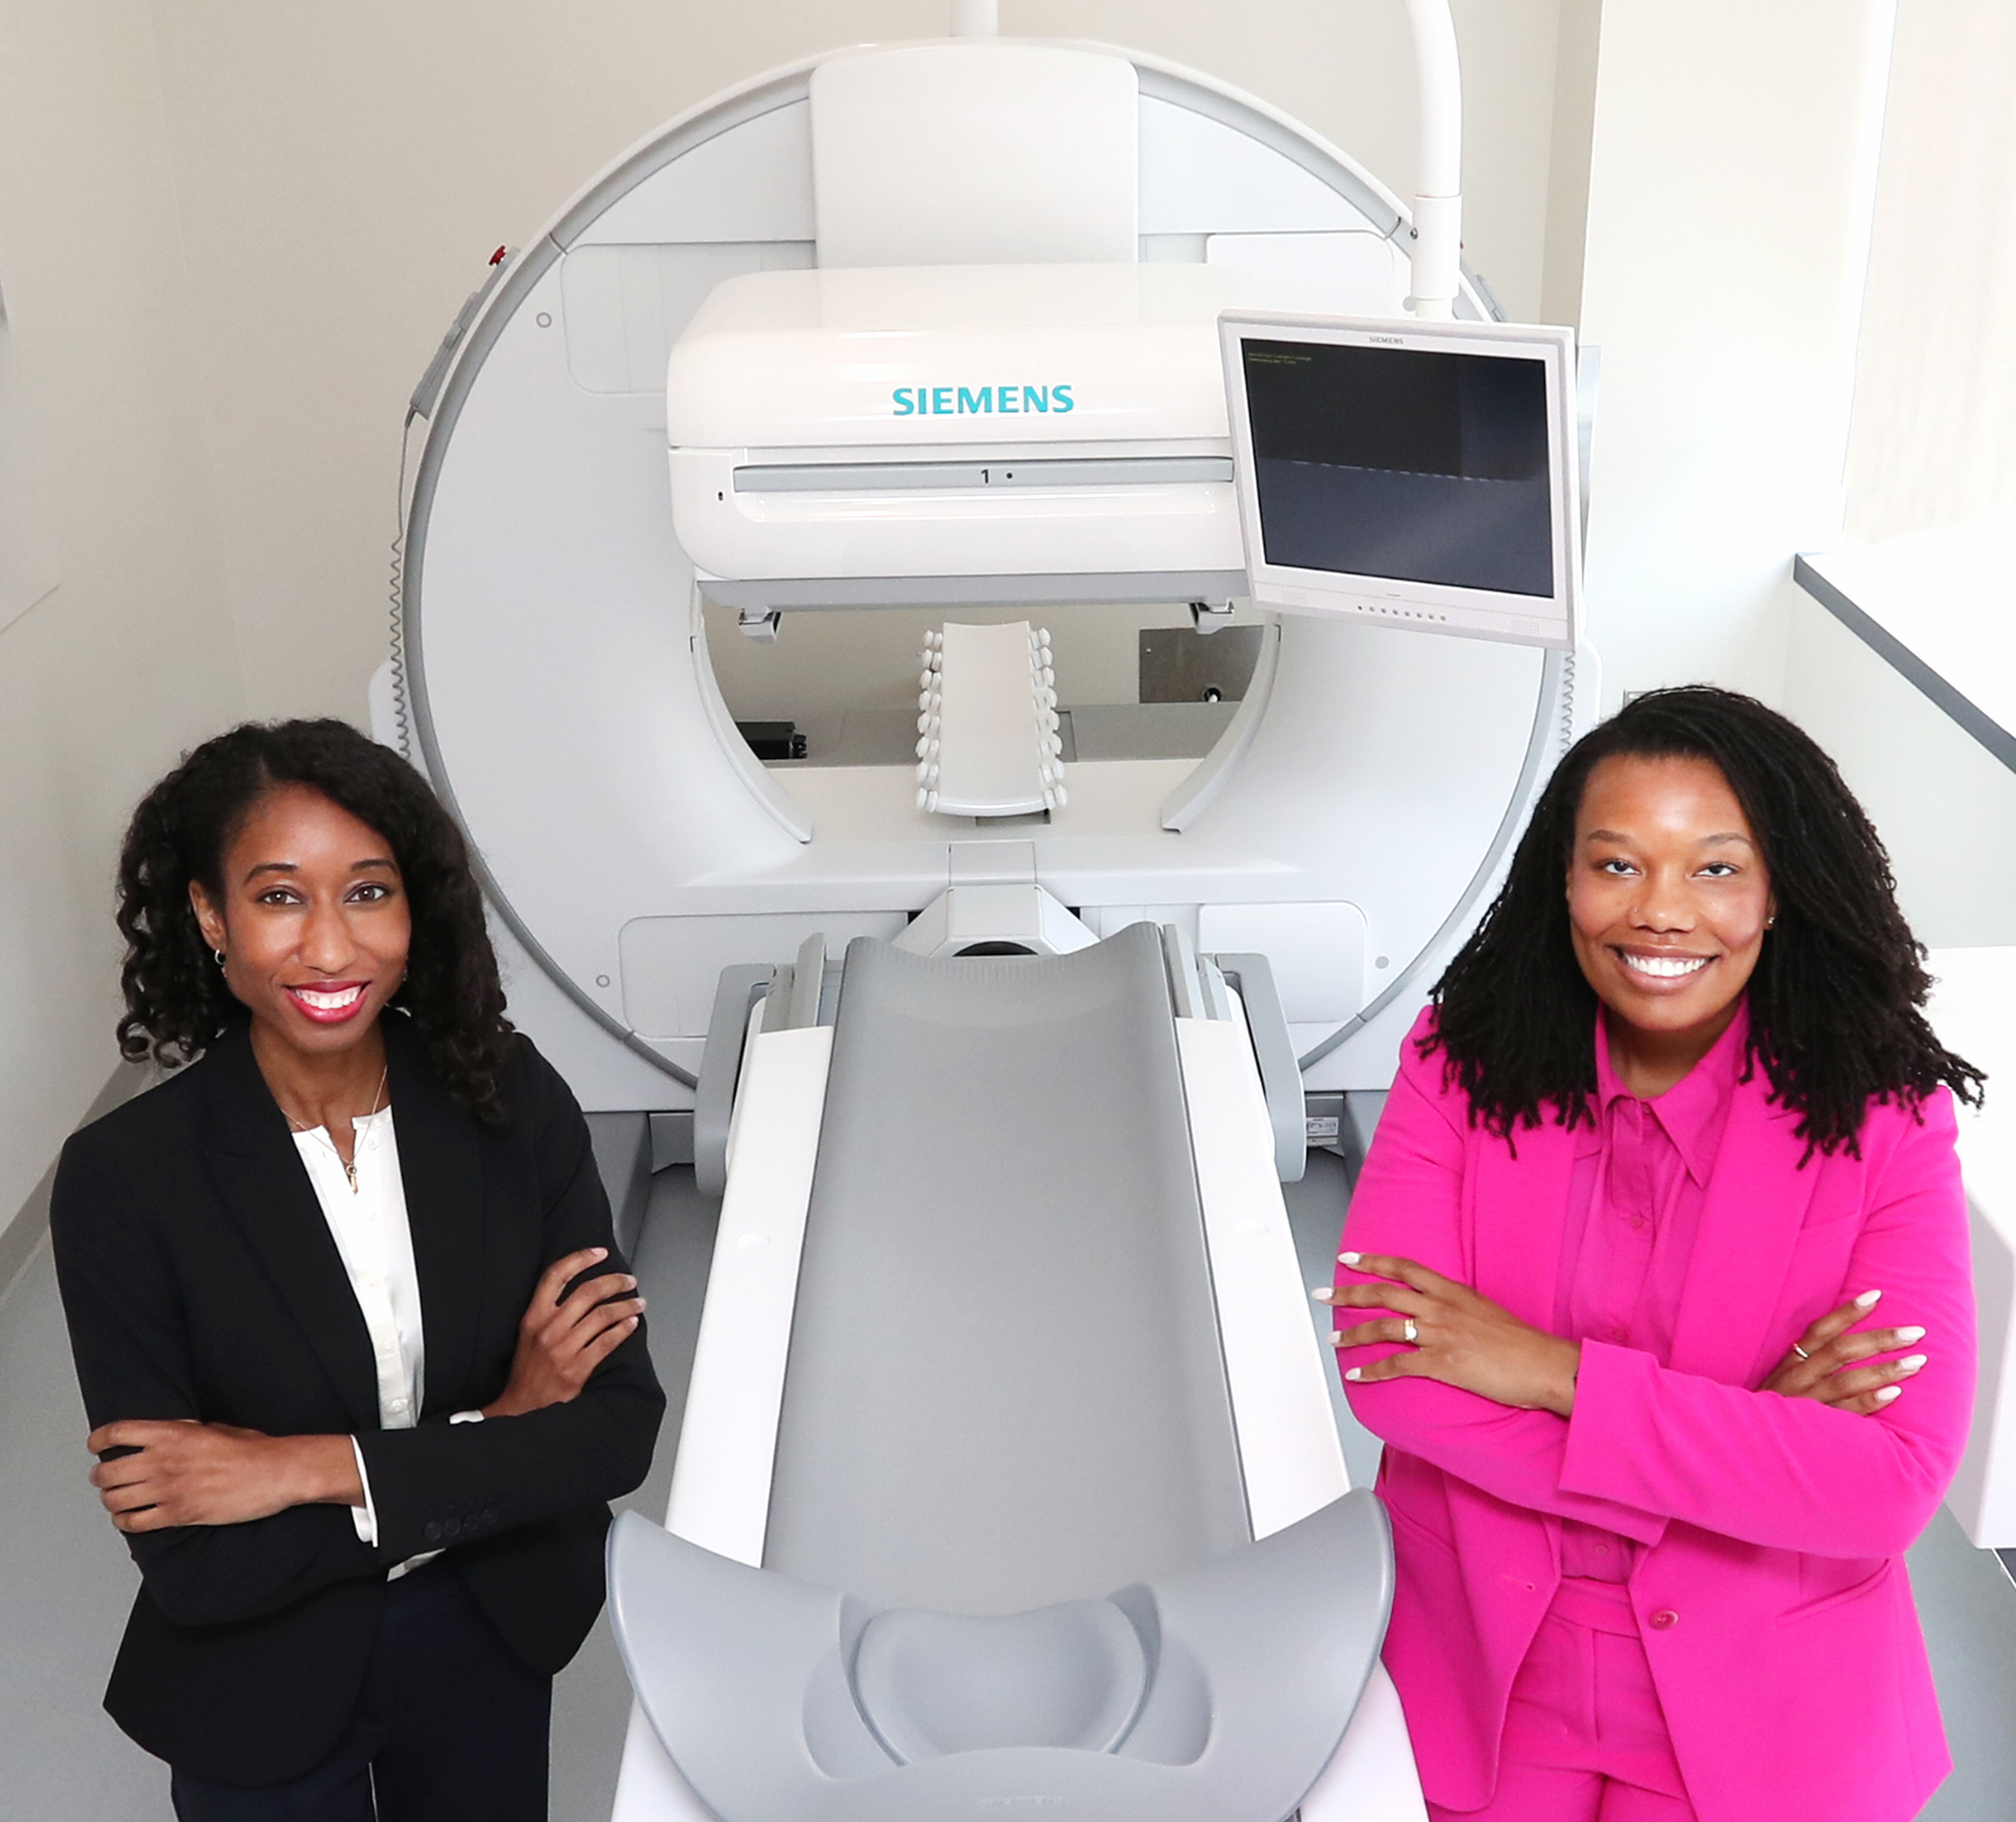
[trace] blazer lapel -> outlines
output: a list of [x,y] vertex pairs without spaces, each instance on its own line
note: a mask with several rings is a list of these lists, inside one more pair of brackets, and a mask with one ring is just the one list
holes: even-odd
[[434,1074],[420,1038],[402,1014],[384,1015],[391,1104],[412,1249],[419,1287],[425,1344],[424,1412],[458,1407],[465,1398],[481,1315],[484,1227],[483,1152],[476,1119],[452,1100]]
[[326,1373],[354,1428],[379,1428],[378,1396],[372,1344],[341,1259],[286,1122],[258,1070],[247,1030],[239,1027],[212,1048],[206,1154],[221,1198]]
[[1671,1365],[1676,1370],[1747,1387],[1756,1372],[1759,1355],[1772,1342],[1766,1330],[1777,1306],[1822,1162],[1816,1157],[1799,1169],[1805,1143],[1795,1136],[1797,1116],[1770,1101],[1769,1086],[1760,1069],[1750,1081],[1737,1084],[1704,1205],[1677,1316]]
[[1516,1154],[1503,1141],[1474,1128],[1478,1167],[1472,1174],[1476,1200],[1467,1213],[1472,1224],[1475,1275],[1473,1287],[1530,1324],[1551,1331],[1553,1328],[1562,1241],[1577,1141],[1586,1134],[1570,1132],[1550,1119],[1537,1129],[1514,1130]]

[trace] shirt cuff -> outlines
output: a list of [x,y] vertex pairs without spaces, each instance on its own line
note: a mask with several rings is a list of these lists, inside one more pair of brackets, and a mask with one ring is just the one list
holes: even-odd
[[360,1442],[354,1435],[351,1439],[359,1482],[364,1493],[363,1504],[349,1508],[358,1541],[370,1547],[376,1548],[379,1542],[377,1519]]

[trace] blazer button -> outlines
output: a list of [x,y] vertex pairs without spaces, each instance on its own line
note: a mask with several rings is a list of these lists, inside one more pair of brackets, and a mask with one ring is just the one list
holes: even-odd
[[[458,1536],[462,1528],[461,1521],[455,1517],[445,1521],[441,1527],[444,1535],[452,1539]],[[1656,1617],[1654,1623],[1659,1623]]]
[[425,1540],[430,1543],[437,1542],[441,1537],[443,1529],[439,1522],[430,1521],[424,1525],[423,1534]]
[[498,1515],[494,1508],[484,1508],[481,1516],[481,1522],[486,1526],[495,1526],[498,1522]]
[[1676,1612],[1668,1608],[1654,1612],[1650,1617],[1650,1623],[1654,1629],[1663,1630],[1669,1629],[1677,1623],[1679,1616]]

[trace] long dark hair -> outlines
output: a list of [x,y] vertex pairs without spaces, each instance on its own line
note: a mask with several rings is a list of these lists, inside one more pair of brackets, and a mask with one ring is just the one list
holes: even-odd
[[403,759],[341,721],[323,719],[242,724],[195,749],[144,797],[131,819],[120,858],[117,923],[128,945],[121,979],[128,1010],[117,1027],[122,1056],[178,1066],[209,1048],[245,1014],[216,967],[189,899],[192,880],[221,904],[223,856],[255,803],[274,786],[296,783],[314,789],[380,835],[390,846],[409,897],[412,929],[405,979],[390,1003],[410,1015],[441,1080],[458,1101],[488,1122],[503,1117],[499,1083],[513,1041],[477,884],[462,834],[423,777]]
[[1582,739],[1563,760],[1543,792],[1496,900],[1432,992],[1438,1015],[1423,1053],[1438,1049],[1470,1101],[1471,1117],[1502,1137],[1540,1124],[1545,1109],[1568,1127],[1593,1118],[1595,998],[1573,951],[1565,889],[1582,799],[1594,767],[1612,756],[1707,760],[1719,768],[1742,808],[1771,875],[1777,918],[1747,987],[1749,1021],[1745,1076],[1761,1066],[1777,1101],[1800,1116],[1797,1131],[1811,1151],[1856,1150],[1856,1136],[1871,1101],[1892,1100],[1914,1110],[1942,1082],[1964,1101],[1979,1101],[1982,1074],[1940,1044],[1921,1012],[1931,984],[1918,944],[1897,907],[1889,859],[1873,827],[1828,756],[1794,723],[1748,696],[1701,685],[1647,692]]

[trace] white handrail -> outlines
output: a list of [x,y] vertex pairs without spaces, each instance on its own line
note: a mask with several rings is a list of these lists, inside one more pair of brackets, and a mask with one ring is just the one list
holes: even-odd
[[1448,321],[1452,316],[1460,279],[1462,101],[1459,53],[1449,0],[1406,0],[1415,58],[1419,111],[1418,167],[1413,211],[1410,304],[1417,318]]

